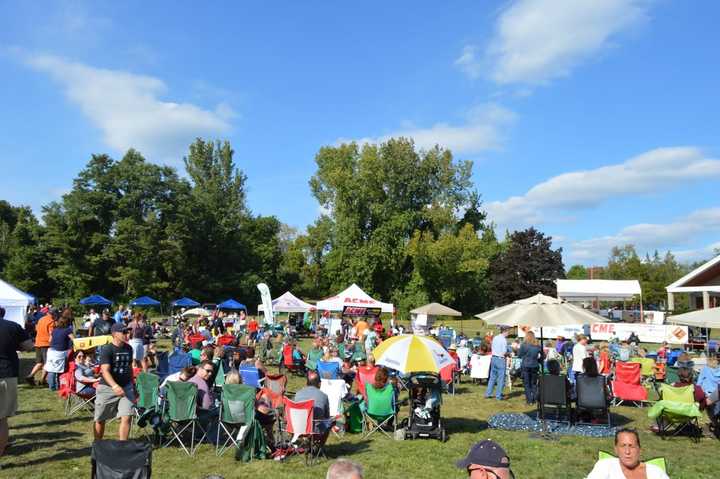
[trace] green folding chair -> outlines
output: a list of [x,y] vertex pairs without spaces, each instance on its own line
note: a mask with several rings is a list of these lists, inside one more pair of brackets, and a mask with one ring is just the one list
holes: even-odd
[[665,384],[661,388],[661,399],[654,404],[648,411],[648,417],[656,420],[661,438],[686,432],[697,442],[700,438],[701,432],[699,425],[699,419],[701,415],[698,404],[694,401],[694,385],[675,387]]
[[323,354],[322,350],[311,349],[308,353],[305,364],[307,369],[312,370],[317,369],[317,365],[318,361],[322,358]]
[[214,386],[220,388],[224,387],[225,381],[225,375],[223,363],[222,361],[219,361],[214,381]]
[[[656,457],[642,462],[648,464],[652,464],[660,468],[662,471],[667,473],[667,465],[665,457]],[[602,450],[598,452],[598,460],[613,458],[618,458],[613,454]]]
[[[255,401],[255,397],[256,391],[254,387],[242,384],[226,384],[223,386],[219,413],[219,423],[216,440],[216,452],[217,456],[221,456],[228,448],[230,444],[239,447],[241,442],[238,437],[242,431],[242,427],[252,425],[254,421]],[[221,445],[221,431],[228,436]]]
[[666,368],[665,383],[671,385],[679,381],[679,376],[678,372],[679,368],[675,367],[672,367],[668,366]]
[[392,439],[393,437],[385,428],[392,424],[394,434],[397,426],[395,396],[394,390],[391,384],[387,384],[384,388],[378,390],[371,384],[366,384],[366,389],[367,401],[364,413],[364,427],[365,433],[364,438],[368,437],[379,430],[388,437]]
[[136,379],[136,389],[138,394],[138,398],[135,407],[135,414],[134,421],[139,428],[143,430],[146,438],[152,442],[150,435],[147,432],[147,423],[150,416],[159,412],[159,377],[153,373],[141,372]]
[[[166,405],[163,416],[164,423],[168,425],[169,431],[171,438],[165,443],[163,447],[167,447],[176,441],[189,456],[193,455],[197,447],[206,438],[206,433],[199,421],[196,410],[198,388],[193,382],[177,382],[169,382],[167,385],[167,392]],[[189,431],[190,433],[190,447],[188,448],[183,440],[182,435]],[[196,441],[196,427],[202,433],[202,437]]]

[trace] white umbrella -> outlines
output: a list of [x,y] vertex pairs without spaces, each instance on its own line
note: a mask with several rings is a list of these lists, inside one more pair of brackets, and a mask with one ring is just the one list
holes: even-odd
[[594,313],[574,305],[555,298],[538,293],[537,295],[525,299],[517,300],[510,304],[476,315],[479,318],[492,325],[541,327],[550,326],[562,326],[603,322],[604,318]]
[[202,317],[210,316],[210,312],[203,308],[193,308],[188,310],[183,313],[182,314],[183,317],[188,316],[204,316]]
[[667,320],[668,322],[691,326],[706,328],[720,328],[720,307],[706,309],[670,316]]

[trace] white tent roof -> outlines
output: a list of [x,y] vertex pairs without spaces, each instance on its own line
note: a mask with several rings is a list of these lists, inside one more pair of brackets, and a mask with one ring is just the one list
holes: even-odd
[[352,285],[337,295],[318,302],[316,306],[318,310],[338,311],[342,311],[345,306],[361,306],[379,308],[385,313],[391,313],[395,310],[393,304],[389,303],[384,303],[376,300],[371,297],[355,284]]
[[557,294],[558,298],[569,300],[590,300],[594,299],[613,300],[618,300],[629,299],[636,295],[641,295],[641,289],[639,281],[635,280],[567,280],[557,279]]
[[677,315],[669,316],[666,322],[684,325],[708,328],[720,328],[720,307],[715,308],[699,310]]
[[[272,300],[272,308],[274,312],[306,312],[315,309],[315,306],[301,300],[288,291],[279,297]],[[264,311],[264,307],[261,303],[258,307],[258,312]]]
[[7,307],[17,306],[22,307],[26,307],[33,302],[33,298],[10,284],[0,279],[0,306]]

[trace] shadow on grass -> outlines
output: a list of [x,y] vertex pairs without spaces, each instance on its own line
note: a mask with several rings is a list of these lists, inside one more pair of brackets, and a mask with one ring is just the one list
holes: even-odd
[[369,439],[364,439],[357,442],[344,442],[328,444],[325,445],[325,449],[327,454],[330,458],[346,456],[350,456],[361,452],[368,449],[371,442]]
[[70,449],[64,448],[60,451],[52,455],[36,459],[26,460],[22,458],[18,458],[21,462],[3,464],[2,469],[5,470],[15,468],[23,468],[65,460],[86,457],[90,459],[91,447],[87,446],[82,448],[74,449]]
[[443,418],[442,421],[445,428],[448,434],[457,433],[475,433],[487,429],[488,425],[486,421],[468,418],[460,418],[455,417],[451,418]]
[[92,422],[92,418],[79,416],[74,416],[74,417],[34,423],[18,424],[12,424],[10,428],[12,432],[12,430],[35,428],[46,428],[50,426],[59,426],[68,425],[79,421],[86,422]]
[[49,412],[52,410],[45,408],[44,409],[24,410],[18,410],[17,413],[18,416],[24,414],[33,414],[40,413]]

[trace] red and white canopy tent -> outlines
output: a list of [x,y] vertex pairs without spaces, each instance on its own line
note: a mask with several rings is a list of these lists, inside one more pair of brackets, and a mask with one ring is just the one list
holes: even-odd
[[334,296],[317,302],[316,307],[318,311],[343,311],[344,307],[349,306],[356,306],[372,308],[381,308],[382,313],[393,313],[395,307],[390,303],[386,303],[376,300],[363,291],[359,286],[353,283],[349,288]]

